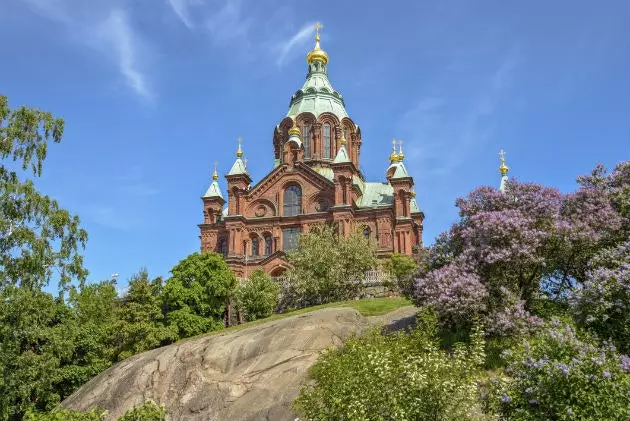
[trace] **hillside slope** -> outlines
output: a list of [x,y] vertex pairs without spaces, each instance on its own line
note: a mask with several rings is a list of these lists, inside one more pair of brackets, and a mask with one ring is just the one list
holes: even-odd
[[170,421],[244,421],[255,420],[292,421],[296,418],[291,409],[292,403],[305,379],[309,368],[316,360],[320,352],[330,346],[340,346],[345,338],[372,325],[405,324],[418,309],[411,307],[405,307],[382,316],[364,317],[352,308],[329,308],[256,325],[245,329],[194,338],[137,355],[120,362],[91,380],[62,403],[64,407],[79,410],[86,410],[98,406],[108,410],[110,419],[116,419],[128,409],[149,399],[167,406]]

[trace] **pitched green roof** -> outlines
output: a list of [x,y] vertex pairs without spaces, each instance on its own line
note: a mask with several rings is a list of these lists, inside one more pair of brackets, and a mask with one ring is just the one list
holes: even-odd
[[345,117],[348,117],[342,95],[333,88],[327,76],[326,64],[318,61],[309,64],[309,70],[305,81],[301,89],[292,96],[287,116],[294,117],[304,112],[308,112],[313,113],[316,117],[325,112],[330,112],[337,116],[340,120]]
[[356,205],[360,208],[368,208],[382,206],[390,206],[394,203],[393,190],[391,185],[387,183],[375,182],[363,182],[364,187],[363,194]]
[[409,177],[409,175],[403,162],[399,162],[397,166],[393,176],[392,179],[403,178]]
[[411,202],[410,203],[410,213],[420,213],[421,211],[419,207],[415,198],[412,198]]
[[220,188],[217,181],[215,179],[211,184],[206,192],[203,197],[205,198],[209,198],[216,197],[223,198]]
[[334,163],[344,163],[351,162],[351,161],[348,155],[345,145],[342,145],[337,154],[333,162]]
[[237,158],[228,174],[229,175],[245,174],[247,173],[245,165],[242,159],[241,158]]
[[329,180],[334,182],[334,174],[332,169],[328,167],[313,167],[312,169]]

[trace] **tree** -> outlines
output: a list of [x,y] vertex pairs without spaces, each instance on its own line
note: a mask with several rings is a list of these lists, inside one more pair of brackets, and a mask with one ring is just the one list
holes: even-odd
[[9,108],[7,97],[0,95],[0,197],[0,285],[21,285],[36,288],[47,284],[55,268],[60,272],[59,286],[67,285],[73,278],[84,280],[86,275],[79,249],[85,246],[87,234],[79,225],[79,218],[60,207],[56,201],[37,191],[32,181],[21,176],[17,170],[11,170],[5,160],[12,159],[22,171],[39,178],[47,152],[47,142],[60,143],[63,133],[64,121],[47,112],[23,107],[13,110]]
[[292,267],[288,272],[291,290],[289,294],[294,296],[294,305],[299,307],[355,298],[363,287],[361,281],[367,271],[374,268],[377,263],[374,245],[358,231],[351,232],[347,238],[337,232],[333,227],[326,225],[311,228],[310,232],[300,235],[297,249],[291,252],[287,256]]
[[120,360],[140,352],[172,343],[178,339],[177,331],[165,325],[159,293],[161,289],[161,279],[149,281],[148,271],[144,268],[137,273],[133,275],[129,283],[127,292],[120,300],[116,309],[117,318],[113,334],[113,340],[116,355],[114,360]]
[[406,255],[398,253],[394,253],[389,259],[385,260],[383,265],[385,270],[393,280],[393,286],[404,295],[407,297],[411,296],[413,288],[413,276],[418,269],[418,266],[414,259]]
[[222,256],[215,253],[193,253],[176,265],[171,271],[172,276],[167,281],[162,292],[162,297],[166,314],[166,322],[183,338],[218,329],[223,326],[223,319],[227,306],[228,299],[232,296],[236,283],[234,275],[229,269]]
[[277,306],[279,298],[280,288],[278,284],[272,280],[270,276],[266,275],[263,270],[255,270],[247,281],[239,285],[236,289],[235,294],[235,301],[237,309],[244,313],[246,321],[253,321],[262,318],[267,317],[273,313]]

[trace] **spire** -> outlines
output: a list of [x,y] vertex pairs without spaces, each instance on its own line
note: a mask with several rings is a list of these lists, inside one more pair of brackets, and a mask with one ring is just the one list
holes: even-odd
[[341,145],[341,146],[333,162],[334,163],[344,163],[351,162],[346,147],[347,142],[342,132]]
[[392,141],[392,152],[389,157],[390,163],[391,164],[398,162],[398,155],[396,151],[396,141],[395,137]]
[[506,165],[505,160],[505,153],[503,149],[501,149],[499,154],[501,162],[501,164],[499,168],[499,171],[501,175],[501,180],[499,189],[503,192],[505,191],[505,185],[508,179],[507,175],[509,171],[509,167]]
[[218,173],[217,169],[218,163],[215,161],[214,171],[212,175],[212,182],[208,189],[202,198],[219,198],[223,199],[220,188],[218,182]]
[[237,159],[235,161],[228,175],[247,174],[246,164],[242,158],[243,157],[243,153],[241,145],[242,141],[241,137],[237,138],[238,144],[238,148],[236,154]]
[[322,26],[318,21],[314,26],[314,28],[316,33],[315,38],[315,45],[314,49],[307,54],[307,61],[309,64],[316,60],[322,61],[324,64],[328,64],[328,56],[326,52],[320,48],[320,42],[319,29],[323,28],[323,24]]

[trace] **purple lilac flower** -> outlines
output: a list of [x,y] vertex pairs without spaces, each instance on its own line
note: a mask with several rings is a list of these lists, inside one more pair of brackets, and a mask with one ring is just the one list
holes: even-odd
[[505,394],[503,394],[500,398],[503,403],[507,403],[511,402],[511,397]]
[[567,414],[569,415],[573,415],[574,413],[574,411],[570,408],[567,409]]
[[626,355],[622,355],[620,361],[621,359],[620,365],[622,370],[627,373],[630,373],[630,356]]
[[533,405],[535,405],[539,402],[535,399],[531,399],[530,401],[529,399],[529,403]]
[[603,372],[602,375],[605,379],[610,379],[611,377],[611,373],[607,370]]

